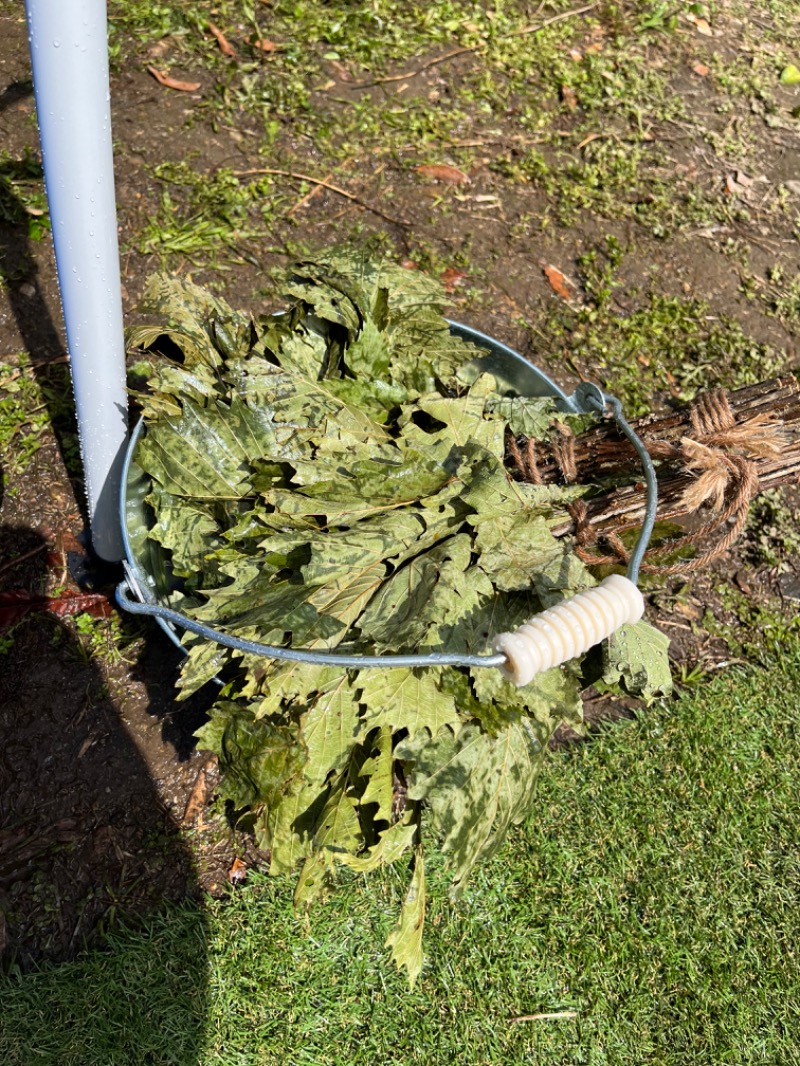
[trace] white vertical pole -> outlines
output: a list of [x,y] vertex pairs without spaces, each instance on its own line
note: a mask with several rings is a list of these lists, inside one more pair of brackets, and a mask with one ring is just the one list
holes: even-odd
[[124,348],[111,130],[106,0],[25,0],[36,102],[48,199],[69,352],[94,551],[104,560],[117,561],[124,555],[118,516],[121,471],[127,436]]

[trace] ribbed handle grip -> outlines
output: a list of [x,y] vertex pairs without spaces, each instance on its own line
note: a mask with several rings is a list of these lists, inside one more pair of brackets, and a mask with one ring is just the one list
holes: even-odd
[[583,654],[625,624],[638,622],[644,614],[644,600],[637,586],[623,575],[611,575],[599,585],[542,612],[514,632],[501,634],[494,641],[493,648],[507,657],[502,672],[517,686],[528,685],[535,675]]

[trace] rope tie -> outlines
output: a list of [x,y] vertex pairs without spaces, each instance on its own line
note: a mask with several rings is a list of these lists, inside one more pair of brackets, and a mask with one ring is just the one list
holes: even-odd
[[[729,550],[741,534],[747,518],[750,502],[759,490],[758,471],[752,456],[778,456],[786,440],[783,430],[767,415],[759,415],[738,424],[725,390],[720,388],[701,393],[689,408],[691,435],[681,439],[679,446],[666,441],[645,441],[646,446],[652,458],[678,465],[691,480],[679,501],[683,513],[693,513],[704,507],[711,510],[712,517],[698,529],[651,548],[645,553],[642,571],[666,576],[690,573],[707,565]],[[576,553],[586,565],[628,564],[631,554],[616,531],[598,532],[590,523],[587,502],[579,500],[568,504],[566,508],[573,521]],[[574,434],[565,426],[558,423],[558,430],[550,444],[552,455],[566,484],[574,484],[578,479]],[[519,442],[512,437],[509,441],[509,454],[517,471],[525,481],[542,484],[534,442],[523,438]],[[681,549],[696,546],[716,535],[714,544],[688,560],[665,565],[656,560]],[[598,554],[590,549],[600,543],[606,554]]]

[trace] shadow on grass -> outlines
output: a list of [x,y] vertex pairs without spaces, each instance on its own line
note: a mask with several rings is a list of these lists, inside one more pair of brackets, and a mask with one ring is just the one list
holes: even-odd
[[[23,527],[0,526],[0,624],[7,623],[0,644],[0,840],[0,1057],[4,1063],[128,1063],[196,1061],[206,1017],[207,967],[205,921],[200,907],[193,858],[164,805],[86,641],[58,617],[20,607],[14,616],[12,597],[42,592],[48,565],[48,547],[37,532]],[[39,996],[47,986],[48,1017],[26,1013],[27,995]],[[174,920],[164,916],[170,903],[192,901]],[[156,715],[167,700],[158,692],[146,710]]]

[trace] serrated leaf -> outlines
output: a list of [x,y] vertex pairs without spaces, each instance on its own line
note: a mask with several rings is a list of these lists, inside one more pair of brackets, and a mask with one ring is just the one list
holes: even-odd
[[299,776],[305,760],[305,754],[296,728],[289,724],[279,724],[267,719],[256,720],[248,708],[222,701],[218,706],[226,716],[226,722],[220,746],[220,765],[224,775],[224,794],[239,808],[258,802],[273,804],[291,787],[291,782]]
[[556,411],[554,399],[548,397],[496,396],[487,400],[487,411],[497,417],[505,420],[509,428],[514,435],[538,439],[546,439]]
[[427,801],[431,822],[442,840],[442,849],[453,872],[453,894],[460,894],[477,861],[491,857],[500,845],[509,826],[522,821],[532,810],[535,779],[546,752],[530,723],[523,717],[492,737],[475,724],[467,724],[455,733],[447,729],[432,739],[423,732],[397,746],[396,757],[410,764],[408,798]]
[[312,855],[312,843],[311,834],[317,815],[314,808],[319,804],[321,794],[318,785],[303,783],[298,789],[283,796],[276,805],[266,809],[259,817],[256,824],[257,839],[260,847],[270,852],[270,874],[288,874],[294,871],[299,861]]
[[294,893],[294,906],[299,909],[308,908],[313,901],[319,898],[324,894],[330,879],[331,866],[329,857],[322,851],[313,851],[304,861],[299,874]]
[[372,745],[374,753],[364,761],[360,768],[359,777],[368,779],[360,800],[362,808],[375,803],[376,809],[372,817],[373,822],[391,822],[393,803],[393,732],[391,727],[381,727]]
[[410,814],[403,820],[392,825],[382,833],[377,844],[363,855],[353,855],[345,853],[337,856],[337,861],[361,873],[368,873],[382,866],[391,864],[397,861],[413,846],[418,827],[410,821]]
[[229,657],[227,650],[214,643],[193,638],[193,642],[187,651],[187,655],[181,667],[181,674],[177,684],[178,692],[176,699],[183,702],[214,678],[219,675]]
[[332,771],[341,771],[347,763],[356,737],[359,731],[358,713],[359,709],[358,701],[346,673],[342,672],[317,695],[311,707],[301,718],[301,736],[309,755],[302,771],[307,780],[322,785]]
[[390,726],[394,732],[406,729],[411,737],[421,729],[428,729],[434,737],[445,726],[454,724],[458,718],[453,698],[438,689],[431,670],[415,670],[408,668],[364,672],[361,684],[361,701],[365,708],[365,724],[367,728],[378,726]]
[[[358,624],[363,636],[383,645],[407,646],[416,644],[424,638],[434,623],[454,623],[459,619],[458,588],[462,583],[460,579],[469,562],[470,554],[470,539],[465,533],[448,538],[413,557],[383,584],[360,617]],[[463,606],[468,610],[472,606],[468,603]]]
[[212,516],[208,507],[194,500],[187,500],[165,492],[160,486],[156,486],[148,501],[153,508],[157,517],[149,532],[149,537],[170,552],[173,572],[181,576],[193,575],[203,568],[204,558],[223,544],[218,523]]
[[564,556],[563,545],[556,540],[543,517],[519,509],[516,513],[496,515],[492,522],[482,522],[477,526],[476,546],[480,552],[479,564],[482,570],[492,578],[497,588],[504,591],[528,590],[533,586],[537,572],[550,568],[556,560],[561,561]]
[[216,407],[203,409],[186,399],[180,417],[164,419],[150,426],[145,436],[140,440],[137,454],[138,460],[166,491],[174,495],[205,500],[221,499],[239,499],[249,491],[248,468],[241,451],[228,425],[226,416]]
[[644,699],[651,699],[668,694],[673,690],[668,658],[669,638],[646,622],[641,621],[633,625],[623,625],[603,646],[604,666],[603,679],[606,683],[614,685],[621,682],[627,691]]
[[320,814],[314,830],[313,844],[315,850],[337,853],[358,851],[363,842],[357,810],[358,803],[356,797],[350,794],[347,788],[346,776],[342,776],[334,786]]
[[356,376],[368,381],[383,378],[389,367],[391,356],[388,337],[372,319],[366,319],[355,342],[348,348],[346,357],[347,365]]
[[393,959],[398,968],[405,968],[408,974],[409,985],[413,988],[421,972],[424,958],[422,947],[422,937],[426,908],[426,897],[424,859],[421,847],[416,852],[413,877],[401,910],[398,922],[388,935],[386,946],[391,948]]

